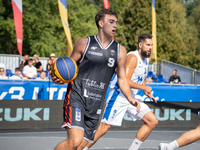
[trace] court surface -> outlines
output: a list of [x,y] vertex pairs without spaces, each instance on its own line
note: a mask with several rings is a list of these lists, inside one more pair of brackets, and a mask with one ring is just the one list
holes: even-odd
[[[60,142],[66,139],[66,131],[61,129],[61,130],[26,130],[21,131],[17,130],[10,130],[8,131],[4,130],[0,130],[0,150],[51,150]],[[134,129],[124,129],[120,130],[120,129],[115,128],[113,129],[112,129],[97,142],[91,149],[92,150],[127,150],[131,144],[138,130]],[[158,149],[158,146],[160,142],[169,142],[177,138],[183,133],[187,131],[186,129],[184,130],[155,129],[141,146],[138,150],[154,150]],[[187,146],[178,149],[183,150],[199,150],[200,148],[200,141],[191,144]]]

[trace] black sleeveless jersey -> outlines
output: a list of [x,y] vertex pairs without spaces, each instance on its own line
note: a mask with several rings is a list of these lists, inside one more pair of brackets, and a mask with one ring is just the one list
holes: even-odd
[[113,40],[110,43],[105,49],[102,47],[96,36],[92,36],[88,37],[88,42],[83,56],[80,62],[79,68],[79,72],[75,80],[68,84],[67,91],[64,104],[65,106],[68,105],[73,106],[79,108],[84,111],[85,115],[90,118],[97,119],[98,119],[101,113],[104,100],[109,83],[114,73],[117,66],[119,54],[119,44]]

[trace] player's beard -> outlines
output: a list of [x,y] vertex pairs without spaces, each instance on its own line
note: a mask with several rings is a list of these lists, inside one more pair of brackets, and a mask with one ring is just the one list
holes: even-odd
[[150,52],[148,55],[146,50],[145,52],[142,48],[141,50],[141,55],[145,58],[149,58],[151,54]]

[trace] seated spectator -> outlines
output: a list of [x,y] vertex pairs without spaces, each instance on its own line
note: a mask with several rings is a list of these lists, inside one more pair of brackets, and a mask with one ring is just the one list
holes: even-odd
[[177,76],[177,70],[175,68],[173,71],[173,75],[171,76],[169,80],[170,80],[170,84],[181,84],[181,80],[179,76]]
[[47,80],[46,76],[46,72],[45,71],[41,71],[40,73],[40,77],[36,78],[36,80]]
[[24,55],[24,61],[23,59],[20,65],[20,70],[23,70],[24,66],[28,65],[29,55],[27,54]]
[[2,63],[0,63],[0,68],[4,68],[4,75],[6,75],[6,68],[4,64]]
[[35,66],[38,73],[40,73],[43,69],[41,62],[39,60],[39,56],[35,54],[34,56],[33,54],[33,62],[34,60],[33,66]]
[[7,79],[9,78],[5,75],[5,71],[4,68],[0,68],[0,79]]
[[154,79],[154,78],[155,77],[151,76],[145,79],[146,84],[147,83],[152,83]]
[[14,75],[10,77],[8,78],[10,79],[15,80],[18,79],[16,80],[24,79],[23,75],[21,73],[20,68],[15,68],[15,75]]
[[30,59],[29,58],[28,65],[26,65],[23,69],[23,74],[26,79],[32,79],[37,77],[37,71],[35,67],[33,65],[33,61],[34,60]]
[[48,71],[46,72],[50,71],[51,67],[51,66],[55,61],[55,54],[53,53],[50,54],[50,59],[48,61],[46,70]]

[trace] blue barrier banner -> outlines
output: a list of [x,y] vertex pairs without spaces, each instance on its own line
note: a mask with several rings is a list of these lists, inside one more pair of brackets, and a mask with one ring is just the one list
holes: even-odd
[[[19,80],[0,80],[0,100],[39,100],[37,99],[44,100],[63,100],[65,96],[67,87],[67,84],[61,85],[54,84],[52,81],[44,81],[24,80],[25,81]],[[200,92],[200,86],[182,84],[182,85],[159,84],[147,84],[147,85],[152,87],[152,95],[158,100],[156,101],[169,102],[200,102],[199,94]],[[143,91],[139,91],[136,97],[137,98],[141,99],[144,101],[151,101],[150,98],[145,95]]]
[[0,100],[35,100],[39,99],[46,100],[62,100],[64,99],[67,87],[67,84],[61,85],[54,84],[52,81],[43,81],[23,80],[25,81],[19,80],[0,80]]
[[[147,84],[147,85],[152,87],[152,94],[156,99],[157,101],[166,102],[200,102],[200,98],[199,96],[200,90],[200,86],[190,85],[180,85],[162,84]],[[137,98],[139,98],[143,100],[144,101],[151,101],[150,98],[145,95],[143,91],[140,90],[137,94]]]

